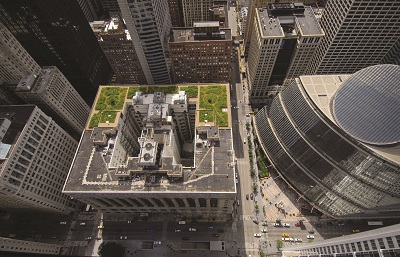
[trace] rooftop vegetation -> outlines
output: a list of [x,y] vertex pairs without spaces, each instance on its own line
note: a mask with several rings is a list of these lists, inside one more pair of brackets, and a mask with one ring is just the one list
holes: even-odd
[[207,119],[207,122],[214,122],[214,111],[212,110],[199,110],[198,114],[199,116],[199,121],[201,122],[205,122]]
[[228,112],[226,111],[227,107],[227,93],[225,85],[216,85],[214,86],[200,86],[200,109],[210,110],[214,110],[214,114],[216,118],[216,125],[220,127],[228,127]]
[[95,110],[100,110],[98,111],[107,110],[121,110],[123,107],[127,91],[127,87],[116,87],[110,86],[112,87],[105,87],[101,88],[101,90],[100,94],[96,103]]
[[183,91],[185,91],[188,97],[195,98],[199,97],[198,96],[198,88],[200,87],[196,86],[180,86],[180,90]]

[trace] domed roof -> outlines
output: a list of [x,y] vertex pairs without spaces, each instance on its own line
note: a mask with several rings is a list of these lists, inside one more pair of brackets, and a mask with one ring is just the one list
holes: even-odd
[[338,125],[349,134],[360,141],[370,144],[377,145],[388,145],[395,144],[400,142],[400,66],[394,65],[376,65],[361,70],[352,75],[337,91],[333,100],[333,115]]

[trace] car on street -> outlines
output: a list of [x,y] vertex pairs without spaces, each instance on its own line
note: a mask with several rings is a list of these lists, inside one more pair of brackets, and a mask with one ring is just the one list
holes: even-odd
[[131,220],[126,221],[130,224],[131,222],[132,224],[132,220]]
[[161,241],[154,241],[154,245],[161,245]]
[[284,223],[283,226],[286,227],[290,228],[290,224],[288,223]]
[[262,236],[261,234],[257,233],[253,235],[255,236],[253,237],[257,237],[258,238]]
[[253,200],[254,198],[253,194],[251,192],[250,197],[250,199]]
[[243,143],[246,144],[246,139],[245,140],[244,138]]
[[246,200],[250,199],[249,198],[249,194],[246,194]]
[[217,233],[211,235],[214,237],[219,237],[219,234],[215,234]]
[[268,232],[267,229],[261,229],[262,234],[263,233],[267,233]]
[[125,240],[129,237],[126,236],[120,236],[121,241],[122,239],[126,239]]
[[295,242],[294,238],[290,237],[292,238],[288,238],[288,241],[291,242]]
[[314,235],[307,235],[307,239],[314,239],[315,238]]
[[344,226],[345,225],[343,221],[342,223],[341,221],[336,224],[339,226]]
[[176,229],[173,231],[177,232],[181,232],[181,230],[180,229]]
[[359,233],[361,231],[358,229],[353,229],[352,232],[355,233]]
[[282,237],[290,237],[290,234],[286,233],[282,233]]
[[103,225],[99,225],[98,228],[99,229],[103,229],[105,227]]
[[67,222],[65,221],[61,221],[60,224],[63,225],[67,224]]
[[86,237],[86,240],[91,240],[93,238],[89,236],[90,237]]
[[268,224],[265,220],[262,224],[262,226],[268,226]]
[[189,228],[189,231],[192,232],[196,232],[196,228]]
[[257,220],[253,220],[254,223],[258,225],[259,223],[259,221]]
[[300,238],[295,238],[294,241],[297,242],[302,242],[302,239]]
[[214,227],[214,226],[210,224],[209,226],[208,224],[208,229],[213,229]]
[[315,231],[313,230],[309,230],[308,233],[310,234],[314,234]]
[[273,226],[275,227],[279,227],[283,226],[279,223],[275,223],[277,222],[273,223]]
[[184,237],[181,239],[186,241],[190,239],[187,237]]
[[83,222],[82,223],[81,221],[80,226],[85,226],[87,224]]
[[299,222],[295,223],[296,228],[297,227],[300,227],[302,225],[300,224],[302,223]]

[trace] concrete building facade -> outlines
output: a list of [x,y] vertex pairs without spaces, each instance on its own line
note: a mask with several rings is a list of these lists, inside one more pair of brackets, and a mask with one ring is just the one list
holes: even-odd
[[321,26],[326,34],[321,43],[318,47],[304,74],[337,74],[344,73],[351,74],[363,68],[373,65],[379,64],[393,47],[400,36],[400,2],[396,0],[389,1],[385,0],[370,1],[368,0],[329,0],[326,5],[325,10],[320,22]]
[[293,246],[285,247],[282,250],[282,257],[297,256],[324,256],[328,255],[341,256],[366,256],[364,255],[381,257],[398,255],[400,251],[400,225],[394,225],[386,227],[372,230],[351,235],[343,236],[326,240]]
[[24,77],[30,74],[39,74],[41,70],[40,66],[36,62],[27,52],[8,29],[0,21],[0,83],[11,84],[13,83],[16,84]]
[[86,124],[90,109],[89,107],[74,88],[56,67],[44,67],[39,75],[32,74],[22,79],[17,86],[14,91],[25,103],[34,104],[38,106],[43,111],[50,116],[73,137],[78,140]]
[[1,194],[0,203],[1,208],[12,209],[21,209],[68,213],[74,210],[76,203],[68,196],[61,192],[77,146],[77,141],[70,136],[47,115],[34,105],[23,105],[19,106],[0,106],[1,139],[0,148],[0,173],[1,177],[0,196]]
[[157,0],[153,1],[149,0],[142,1],[128,0],[118,0],[119,5],[122,17],[125,22],[133,43],[137,55],[148,84],[171,84],[169,72],[168,41],[171,25],[171,19],[168,10],[168,0]]
[[[236,188],[234,172],[234,159],[231,130],[227,128],[222,129],[212,125],[198,123],[193,136],[188,133],[190,122],[188,97],[183,90],[176,94],[156,92],[150,94],[136,92],[132,99],[127,99],[116,121],[112,123],[101,124],[85,131],[65,185],[63,192],[106,213],[129,213],[133,215],[171,215],[210,219],[230,219],[236,206]],[[195,141],[192,165],[184,165],[182,161],[182,141],[186,137],[192,137],[192,142]],[[79,173],[84,168],[84,174]]]
[[257,139],[262,150],[284,180],[304,199],[327,216],[345,218],[357,217],[374,218],[383,216],[396,218],[400,212],[400,156],[398,144],[400,140],[398,125],[400,121],[399,97],[396,93],[400,76],[400,66],[392,65],[378,65],[366,68],[352,75],[327,75],[301,76],[274,98],[270,106],[262,108],[255,116],[255,123]]
[[169,44],[171,64],[171,75],[176,83],[225,83],[229,81],[231,72],[232,40],[230,29],[220,29],[218,20],[211,22],[195,22],[193,28],[177,28],[171,30],[171,36]]
[[96,35],[99,42],[114,72],[115,79],[112,83],[121,84],[146,84],[147,82],[136,53],[128,30],[126,30],[125,25],[118,14],[111,14],[111,18],[108,20],[91,22],[90,25]]
[[31,241],[19,240],[10,238],[6,238],[0,237],[0,251],[8,252],[27,253],[49,255],[59,255],[62,247],[61,245],[43,243]]
[[287,84],[297,76],[304,74],[305,69],[313,56],[315,49],[320,43],[324,35],[324,33],[320,27],[311,8],[305,6],[301,3],[282,3],[280,4],[268,4],[268,8],[257,8],[254,18],[248,56],[248,67],[247,71],[249,91],[249,100],[254,105],[264,105],[270,102],[272,98],[281,90],[283,85]]
[[192,27],[194,22],[210,21],[210,15],[209,11],[214,4],[214,0],[182,0],[182,6],[184,18],[184,26],[187,27]]

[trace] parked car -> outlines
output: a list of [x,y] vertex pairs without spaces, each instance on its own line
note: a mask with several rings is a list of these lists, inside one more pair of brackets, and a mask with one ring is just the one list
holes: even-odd
[[284,223],[283,225],[284,227],[288,227],[289,229],[290,225],[289,223]]
[[286,233],[282,233],[282,237],[290,237],[290,234]]
[[314,235],[307,235],[307,239],[314,239]]
[[295,242],[294,238],[288,238],[288,241],[291,242]]
[[214,237],[219,237],[219,234],[215,234],[217,233],[211,235]]
[[361,231],[358,229],[353,229],[352,232],[355,233],[359,233]]
[[192,232],[196,232],[196,228],[189,228],[189,231]]
[[180,229],[176,229],[173,231],[177,232],[181,232],[181,230]]
[[249,194],[246,194],[246,200],[250,199],[249,198]]
[[122,239],[126,239],[125,240],[129,237],[126,236],[120,236],[121,241]]
[[267,233],[267,229],[261,229],[262,234],[263,233]]
[[67,222],[65,221],[61,221],[60,224],[63,225],[67,224]]
[[276,227],[280,227],[283,226],[279,223],[273,223],[273,226]]
[[86,237],[86,240],[91,240],[93,238],[89,236],[90,237]]
[[314,234],[314,230],[309,230],[308,233],[310,234]]
[[257,237],[258,238],[262,236],[261,234],[257,233],[253,235],[255,236],[253,237]]
[[80,226],[85,226],[87,224],[83,222],[82,223],[81,221]]
[[253,194],[251,192],[250,197],[250,199],[253,200],[254,198]]
[[259,221],[257,220],[253,220],[254,223],[258,225],[259,223]]
[[300,238],[295,238],[294,241],[297,242],[302,242],[302,239]]

